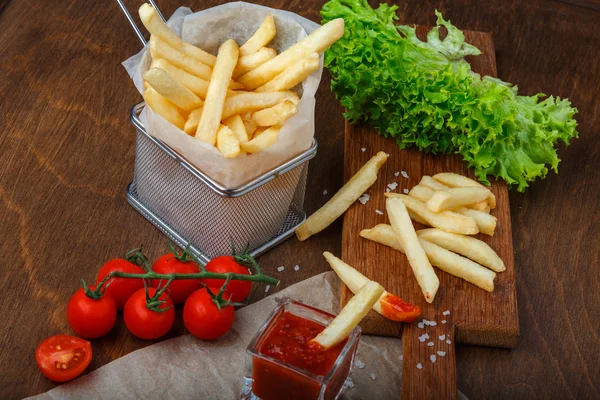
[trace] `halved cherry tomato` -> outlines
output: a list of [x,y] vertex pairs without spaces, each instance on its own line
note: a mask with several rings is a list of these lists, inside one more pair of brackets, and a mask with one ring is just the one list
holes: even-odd
[[[164,274],[179,273],[199,273],[199,266],[193,261],[188,261],[184,262],[179,260],[173,253],[167,253],[156,260],[152,267],[153,271]],[[197,279],[186,279],[184,280],[176,280],[171,283],[169,287],[169,295],[174,304],[184,303],[188,296],[200,287],[200,281]],[[152,287],[158,288],[160,280],[152,280]]]
[[71,380],[80,375],[87,367],[90,363],[92,356],[92,351],[90,342],[73,336],[65,335],[57,335],[48,338],[41,342],[37,348],[35,354],[37,364],[44,376],[53,381],[58,382],[63,382]]
[[[185,325],[192,335],[205,340],[213,340],[227,333],[231,327],[234,321],[234,307],[231,305],[227,305],[219,309],[207,291],[210,290],[215,295],[219,292],[219,288],[202,288],[191,294],[184,306],[183,316]],[[224,300],[229,300],[231,296],[227,293],[223,293]]]
[[[98,299],[93,299],[87,296],[83,288],[80,288],[70,299],[67,306],[67,319],[69,324],[73,330],[78,336],[89,339],[101,337],[110,331],[115,324],[117,312],[114,299],[110,296],[104,295]],[[96,286],[89,286],[90,290],[94,290]]]
[[[136,291],[144,287],[142,279],[135,279],[112,277],[107,283],[105,294],[111,296],[115,301],[116,306],[118,310],[122,310],[128,298]],[[144,269],[124,259],[113,259],[104,264],[97,274],[96,283],[98,283],[110,273],[114,271],[119,271],[129,273],[137,273],[144,274]]]
[[[205,267],[207,271],[218,273],[225,273],[232,272],[232,273],[249,275],[250,273],[248,268],[236,262],[233,256],[222,256],[212,259]],[[250,293],[252,285],[251,281],[231,280],[226,287],[226,291],[232,295],[232,302],[241,302],[247,298]],[[220,288],[226,281],[222,279],[203,279],[203,283],[209,287]]]
[[[142,339],[156,339],[164,335],[170,330],[173,325],[175,317],[175,313],[171,299],[164,293],[158,298],[166,302],[158,307],[159,312],[152,310],[147,307],[147,302],[145,289],[143,288],[134,293],[129,299],[125,305],[123,314],[125,324],[132,334]],[[149,297],[153,297],[156,293],[156,288],[148,288]]]

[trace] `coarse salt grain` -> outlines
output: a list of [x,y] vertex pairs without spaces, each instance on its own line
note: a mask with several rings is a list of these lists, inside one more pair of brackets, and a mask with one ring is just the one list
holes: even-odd
[[300,270],[300,266],[299,265],[295,265],[294,267],[294,271],[299,271]]
[[403,359],[403,355],[400,355],[399,358],[402,362]]
[[447,310],[442,313],[444,316],[451,314],[450,313],[450,312],[451,311]]
[[362,149],[361,147],[361,151],[364,152],[366,151],[366,148],[363,147]]
[[423,322],[419,322],[418,324],[418,328],[423,329],[424,329],[424,324]]
[[444,341],[446,339],[446,335],[440,335],[439,338],[439,340]]
[[409,191],[406,187],[404,190],[403,188],[403,193],[406,194],[410,193],[409,192]]
[[400,172],[395,172],[394,175],[396,177],[398,177],[400,174]]
[[416,367],[419,369],[422,369],[423,368],[421,363],[418,363]]
[[427,346],[431,347],[434,346],[434,342],[429,342],[428,341]]
[[430,355],[430,359],[432,363],[436,361],[437,357],[434,355]]
[[451,340],[447,339],[449,340],[446,340],[447,345],[448,344],[451,344],[452,343]]
[[428,325],[433,326],[437,326],[437,323],[434,321],[430,321],[430,324]]
[[389,158],[390,157],[390,153],[386,153],[387,157]]
[[380,215],[383,215],[385,213],[381,212],[383,211],[377,210],[375,212]]
[[266,285],[265,290],[265,292],[269,292],[270,288],[270,285]]
[[406,171],[401,171],[401,175],[405,178],[408,179],[409,177]]
[[394,190],[398,187],[398,183],[396,182],[391,182],[393,183],[389,183],[387,186],[390,190]]
[[370,376],[372,380],[376,380],[376,376],[375,373],[371,373]]
[[391,191],[390,188],[386,188],[385,192],[388,193]]
[[447,321],[445,320],[440,321],[443,323],[441,324],[446,324]]
[[357,358],[356,363],[355,363],[358,368],[363,369],[365,367],[365,363],[360,360],[359,361]]
[[354,388],[355,386],[355,385],[351,378],[347,378],[345,382],[345,386],[347,386],[349,388]]
[[437,354],[442,357],[444,357],[446,354],[446,352],[442,351],[437,351]]
[[428,339],[430,338],[428,334],[426,333],[424,333],[424,334],[418,337],[418,339],[420,342],[424,342]]
[[370,200],[370,195],[366,193],[365,193],[360,197],[359,197],[358,201],[362,204],[364,205],[365,204]]
[[324,190],[323,193],[323,195],[327,195],[328,191],[326,190]]
[[277,268],[277,271],[280,272],[284,271],[285,267],[283,266],[281,266]]

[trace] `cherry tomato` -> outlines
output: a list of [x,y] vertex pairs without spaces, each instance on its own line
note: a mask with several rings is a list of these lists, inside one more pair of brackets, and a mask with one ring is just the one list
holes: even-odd
[[[183,316],[185,325],[191,334],[201,339],[208,340],[213,340],[227,333],[231,327],[234,321],[234,308],[231,304],[219,309],[207,291],[210,290],[214,295],[219,292],[219,288],[201,288],[190,295],[184,306]],[[230,296],[228,293],[224,293],[224,299],[229,300]]]
[[41,342],[37,348],[35,354],[37,364],[44,376],[53,381],[58,382],[64,382],[75,378],[81,374],[87,367],[90,363],[92,356],[92,351],[90,342],[73,336],[65,335],[57,335],[48,338]]
[[[67,306],[67,319],[69,324],[75,333],[81,337],[91,339],[101,337],[110,331],[115,324],[117,312],[115,302],[112,297],[104,295],[98,299],[93,299],[87,296],[83,288],[80,288],[70,299]],[[89,289],[93,291],[96,286],[90,286]]]
[[[173,325],[175,317],[175,313],[171,299],[170,300],[165,292],[160,296],[159,300],[163,300],[166,302],[158,307],[159,312],[147,308],[145,288],[143,288],[134,293],[126,303],[123,314],[125,324],[131,333],[137,337],[143,339],[156,339],[164,335],[170,330]],[[156,288],[148,288],[148,293],[151,298],[156,294]]]
[[[218,273],[226,273],[230,272],[240,274],[250,275],[248,268],[236,262],[233,256],[221,256],[213,259],[205,266],[207,271]],[[232,295],[232,302],[241,302],[247,298],[251,290],[252,282],[248,281],[232,280],[227,284],[226,291]],[[226,281],[222,279],[203,279],[204,284],[210,287],[220,288]]]
[[[176,258],[176,256],[172,253],[168,253],[156,260],[152,267],[153,271],[164,274],[179,273],[198,273],[199,271],[198,265],[194,261],[183,262]],[[189,296],[192,293],[200,287],[200,281],[197,279],[186,279],[184,280],[176,280],[171,283],[169,287],[169,295],[172,301],[176,304],[183,303]],[[152,280],[152,286],[156,288],[158,287],[160,280]]]
[[[128,298],[136,291],[144,287],[142,279],[134,279],[113,277],[107,282],[108,286],[106,290],[105,294],[110,295],[115,301],[116,306],[118,310],[122,310]],[[114,271],[119,271],[129,273],[145,273],[144,269],[124,259],[114,259],[105,263],[99,271],[95,282],[98,283],[110,273]]]

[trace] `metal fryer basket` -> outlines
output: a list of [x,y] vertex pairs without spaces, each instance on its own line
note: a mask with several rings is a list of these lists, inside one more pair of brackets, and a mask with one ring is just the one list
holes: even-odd
[[303,207],[308,165],[308,161],[316,155],[317,145],[316,140],[308,150],[278,167],[237,188],[225,188],[191,164],[166,144],[148,134],[139,117],[145,103],[139,103],[131,109],[131,120],[137,130],[134,179],[127,189],[127,201],[160,230],[181,247],[191,244],[191,250],[205,263],[216,256],[230,253],[233,242],[239,250],[249,244],[250,254],[256,256],[292,235],[294,228],[306,219]]

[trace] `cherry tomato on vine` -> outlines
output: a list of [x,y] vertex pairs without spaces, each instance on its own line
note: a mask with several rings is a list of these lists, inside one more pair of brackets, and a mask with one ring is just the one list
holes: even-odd
[[[184,306],[183,317],[185,325],[189,332],[193,335],[201,339],[208,340],[213,340],[227,333],[230,329],[234,321],[234,307],[231,305],[225,305],[219,309],[210,295],[207,290],[216,295],[220,290],[217,288],[201,288],[190,295]],[[225,292],[221,301],[225,301],[229,300],[231,296]]]
[[[156,339],[164,335],[170,330],[173,325],[175,317],[175,313],[171,299],[164,292],[158,299],[152,300],[157,291],[155,288],[148,288],[148,295],[154,304],[154,309],[149,308],[153,304],[147,305],[146,289],[142,288],[133,294],[126,303],[123,314],[125,324],[131,333],[137,337],[143,339]],[[161,305],[156,303],[160,301],[164,302]]]
[[[112,297],[104,295],[96,299],[89,297],[84,288],[80,288],[70,299],[67,306],[67,319],[70,326],[77,335],[84,338],[91,339],[101,337],[110,331],[114,325],[116,320],[117,311],[114,299]],[[93,293],[95,286],[88,287]]]
[[[157,259],[151,268],[155,272],[164,274],[181,273],[199,273],[199,266],[193,261],[186,259],[185,254],[181,256],[177,256],[171,252],[164,255]],[[169,295],[174,304],[184,303],[188,296],[200,287],[200,281],[197,279],[186,279],[184,280],[176,280],[171,283],[169,287]],[[158,287],[160,280],[155,279],[151,282],[152,287]]]
[[92,351],[90,342],[73,336],[65,335],[57,335],[48,338],[41,342],[36,349],[35,356],[37,364],[44,376],[53,381],[58,382],[64,382],[73,379],[81,374],[87,367],[90,363],[92,356]]
[[[221,256],[213,259],[204,267],[208,271],[218,273],[224,273],[233,272],[231,273],[250,275],[248,268],[238,263],[233,256]],[[241,302],[247,298],[251,290],[252,282],[248,281],[231,280],[225,290],[231,294],[231,300],[234,302]],[[226,281],[222,279],[210,279],[206,278],[201,281],[206,285],[210,287],[220,288]]]
[[[115,301],[116,306],[118,310],[122,310],[128,298],[136,291],[144,287],[142,279],[136,279],[113,277],[107,283],[105,294],[110,295]],[[98,283],[104,279],[107,275],[114,271],[119,271],[129,273],[141,274],[146,273],[144,269],[124,259],[114,259],[105,263],[99,271],[96,278],[96,283]]]

